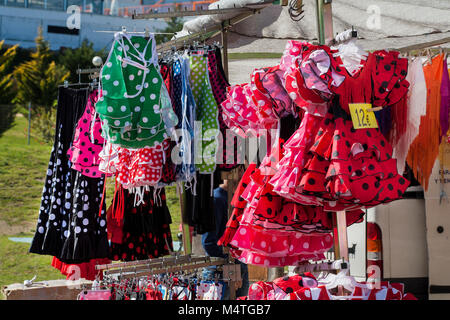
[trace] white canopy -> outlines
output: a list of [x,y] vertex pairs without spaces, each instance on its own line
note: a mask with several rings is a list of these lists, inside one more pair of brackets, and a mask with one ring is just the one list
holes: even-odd
[[[333,0],[332,4],[333,16],[333,29],[335,33],[354,27],[358,32],[358,45],[367,50],[372,50],[386,48],[396,48],[444,38],[450,36],[450,0],[398,0],[394,1],[382,0]],[[257,14],[234,26],[229,35],[229,46],[230,52],[282,52],[286,39],[294,39],[317,40],[316,0],[304,0],[304,18],[298,22],[293,21],[289,16],[287,7],[276,5],[269,6]],[[225,20],[237,15],[235,14],[201,16],[186,22],[182,31],[176,35],[178,37],[191,33],[201,32],[206,27],[218,24]],[[209,8],[228,8],[262,4],[272,1],[254,0],[222,0],[211,4]],[[449,42],[441,47],[450,47]]]

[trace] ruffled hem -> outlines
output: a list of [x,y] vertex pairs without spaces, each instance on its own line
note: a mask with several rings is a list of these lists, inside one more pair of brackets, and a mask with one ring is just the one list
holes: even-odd
[[231,215],[230,219],[227,222],[224,232],[222,236],[218,241],[218,245],[221,246],[234,247],[230,244],[238,228],[243,215],[244,209],[234,208]]
[[32,253],[44,255],[59,256],[61,252],[63,243],[63,239],[61,238],[61,234],[54,228],[51,227],[44,232],[45,233],[40,233],[36,232],[33,238],[32,243],[28,252]]
[[306,234],[299,232],[291,232],[272,230],[267,230],[263,228],[257,228],[250,225],[246,226],[241,224],[237,230],[230,244],[240,250],[247,250],[262,255],[274,257],[281,257],[323,253],[329,250],[333,244],[333,237],[329,234]]
[[103,258],[107,257],[108,251],[104,252],[103,255],[97,256],[96,247],[96,236],[92,234],[82,234],[78,236],[74,235],[74,233],[71,233],[64,243],[61,254],[58,258],[61,262],[68,264],[75,264],[84,263],[96,258]]
[[309,206],[300,205],[294,202],[289,202],[283,201],[280,211],[276,213],[273,217],[270,217],[265,214],[264,210],[260,211],[256,210],[252,213],[253,216],[252,225],[259,226],[266,230],[279,229],[289,232],[295,232],[310,233],[315,232],[319,233],[321,232],[331,232],[331,221],[330,217],[323,209],[323,207]]
[[105,128],[104,133],[105,139],[114,144],[119,146],[123,148],[134,149],[139,149],[156,147],[160,145],[165,139],[169,138],[168,131],[163,125],[159,130],[152,132],[152,130],[143,128],[138,130],[139,132],[136,137],[132,137],[129,131],[123,133],[122,131],[115,132],[110,130],[110,127]]
[[170,142],[167,138],[163,143],[155,147],[151,147],[135,150],[131,150],[119,147],[109,144],[103,149],[100,155],[101,160],[99,168],[102,172],[114,173],[118,182],[128,189],[135,187],[150,186],[154,186],[158,185],[163,177],[163,170],[167,170],[169,165],[165,153],[170,150]]
[[258,265],[271,268],[274,267],[295,266],[299,265],[304,262],[311,260],[316,261],[325,259],[325,254],[309,254],[292,256],[282,257],[274,257],[262,255],[257,253],[246,250],[238,251],[230,250],[231,255],[243,263],[247,264]]
[[82,173],[85,176],[93,178],[101,178],[107,176],[111,176],[112,174],[105,173],[101,171],[100,171],[98,166],[86,166],[74,163],[73,162],[71,168]]
[[323,199],[321,199],[316,196],[302,194],[298,192],[296,187],[288,187],[287,184],[283,184],[283,180],[279,179],[274,181],[270,180],[270,182],[273,186],[273,192],[278,194],[284,198],[304,205],[319,206],[323,206]]
[[251,182],[251,180],[250,176],[254,173],[256,169],[256,165],[255,163],[251,163],[247,168],[242,177],[234,193],[234,195],[231,202],[231,206],[235,208],[239,208],[241,209],[245,208],[247,202],[242,196],[242,195],[244,191]]
[[252,93],[252,98],[255,105],[258,106],[258,114],[263,123],[271,123],[278,118],[272,108],[273,103],[271,98],[262,84],[261,77],[262,74],[265,73],[265,69],[255,69],[251,75],[251,84],[250,89]]
[[221,104],[222,117],[226,126],[238,135],[242,137],[252,136],[257,137],[269,130],[274,129],[277,125],[278,121],[278,117],[273,110],[274,102],[264,88],[259,78],[260,73],[268,71],[267,70],[255,70],[252,74],[251,78],[252,82],[237,85],[230,87],[227,97]]

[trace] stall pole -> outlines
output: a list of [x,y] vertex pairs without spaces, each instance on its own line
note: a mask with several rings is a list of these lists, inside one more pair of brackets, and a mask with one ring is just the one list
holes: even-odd
[[333,32],[332,9],[332,0],[316,0],[316,12],[318,35],[318,40],[321,45],[328,44],[334,37]]
[[225,22],[222,22],[221,39],[222,44],[223,48],[222,52],[223,56],[222,58],[224,71],[227,79],[229,79],[228,66],[228,34],[227,29],[225,25]]
[[[319,43],[323,45],[330,44],[334,37],[333,32],[332,7],[332,0],[316,0],[317,6],[316,6],[318,34]],[[343,258],[348,263],[348,245],[347,234],[346,211],[340,211],[333,214],[333,228],[335,259],[336,260]],[[338,295],[344,295],[343,288],[339,285],[338,290]]]
[[28,127],[27,140],[27,144],[30,145],[31,126],[31,102],[29,102],[28,105]]
[[323,4],[323,0],[316,0],[316,14],[317,24],[318,38],[319,44],[323,44],[325,43],[324,32],[323,9],[322,11]]
[[343,258],[344,260],[348,262],[348,241],[347,234],[346,215],[346,211],[339,211],[334,214],[333,225],[334,225],[333,230],[335,249],[335,260]]

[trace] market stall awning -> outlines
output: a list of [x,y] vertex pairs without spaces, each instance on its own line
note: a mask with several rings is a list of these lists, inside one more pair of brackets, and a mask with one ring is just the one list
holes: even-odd
[[[360,46],[367,50],[404,47],[420,43],[442,39],[450,36],[450,2],[446,0],[427,1],[423,0],[398,1],[372,0],[353,1],[349,0],[334,0],[332,4],[333,8],[333,29],[335,33],[354,27],[358,32],[358,41]],[[310,41],[317,41],[316,0],[303,0],[304,18],[297,22],[291,19],[288,12],[288,7],[277,5],[269,5],[273,1],[243,0],[221,0],[210,5],[210,9],[219,7],[224,8],[266,7],[259,14],[248,17],[245,23],[235,24],[229,33],[229,52],[281,52],[287,39],[302,39]],[[180,39],[190,34],[201,33],[215,26],[219,26],[225,21],[239,16],[240,12],[232,13],[201,16],[186,22],[181,32],[177,33],[176,37]],[[449,43],[441,45],[450,48]]]

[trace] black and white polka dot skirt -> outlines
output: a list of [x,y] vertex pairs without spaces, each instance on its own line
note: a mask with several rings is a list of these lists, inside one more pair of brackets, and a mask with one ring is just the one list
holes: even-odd
[[99,217],[99,209],[103,188],[104,179],[84,177],[81,173],[70,168],[70,164],[67,153],[72,141],[77,122],[83,113],[85,109],[89,93],[88,89],[76,89],[59,87],[55,139],[50,158],[42,194],[40,210],[35,233],[29,252],[54,256],[66,263],[77,263],[86,262],[94,258],[102,258],[107,256],[108,246],[106,228],[106,215],[104,207]]

